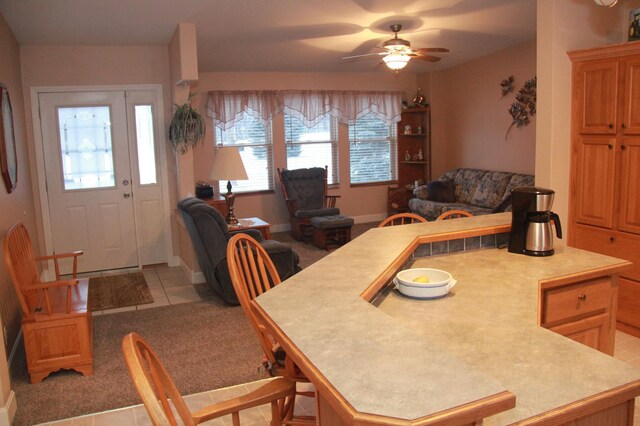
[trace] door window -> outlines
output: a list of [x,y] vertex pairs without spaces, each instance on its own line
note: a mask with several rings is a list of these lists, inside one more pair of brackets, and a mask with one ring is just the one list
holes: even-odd
[[64,190],[74,190],[111,187],[115,186],[113,151],[110,110],[109,106],[92,106],[90,107],[67,107],[57,108],[60,137]]

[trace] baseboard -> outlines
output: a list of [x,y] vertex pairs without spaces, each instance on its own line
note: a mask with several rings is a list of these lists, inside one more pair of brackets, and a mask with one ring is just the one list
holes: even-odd
[[204,275],[201,271],[193,271],[180,257],[179,259],[179,265],[183,271],[189,279],[191,284],[203,283],[207,281]]
[[377,213],[379,214],[374,214],[358,216],[353,216],[354,222],[354,223],[358,224],[363,223],[380,222],[384,219],[388,217],[386,213]]
[[174,255],[168,259],[168,266],[172,267],[176,267],[181,265],[182,260],[180,256],[176,255]]
[[17,404],[14,391],[11,390],[8,397],[5,407],[0,408],[0,426],[11,426],[13,420],[17,409]]

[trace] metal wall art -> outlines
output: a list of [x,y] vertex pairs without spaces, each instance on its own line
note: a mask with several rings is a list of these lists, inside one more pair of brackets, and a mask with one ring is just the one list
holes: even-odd
[[536,92],[537,84],[537,78],[535,77],[526,81],[521,89],[516,94],[516,100],[509,109],[509,113],[512,118],[512,122],[507,131],[504,139],[506,139],[510,131],[514,125],[518,128],[528,125],[530,121],[530,117],[534,116],[536,112],[536,106],[537,96]]

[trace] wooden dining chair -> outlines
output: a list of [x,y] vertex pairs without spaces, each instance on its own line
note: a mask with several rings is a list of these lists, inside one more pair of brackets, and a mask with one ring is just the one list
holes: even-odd
[[[227,247],[227,259],[230,276],[240,304],[257,336],[264,353],[263,365],[272,376],[283,376],[297,382],[309,383],[309,381],[285,352],[272,334],[251,309],[251,301],[281,283],[280,278],[273,263],[264,249],[257,241],[247,234],[236,234],[230,240]],[[296,416],[284,422],[291,424],[315,424],[315,418],[311,416]],[[297,395],[315,398],[315,392],[304,391],[298,391]]]
[[250,392],[238,397],[211,405],[193,412],[190,411],[168,372],[159,359],[156,353],[143,338],[133,331],[124,337],[122,343],[122,349],[127,367],[132,378],[134,386],[142,400],[151,420],[154,425],[178,425],[172,405],[184,425],[196,425],[220,417],[231,414],[233,425],[239,425],[239,411],[265,404],[271,404],[271,426],[281,425],[286,415],[286,410],[292,410],[293,406],[285,400],[294,398],[295,390],[295,383],[285,378],[276,378]]
[[[85,375],[93,374],[92,316],[89,307],[88,279],[77,279],[77,258],[83,251],[38,257],[34,256],[32,244],[26,228],[23,223],[18,223],[9,230],[3,241],[4,257],[9,277],[13,284],[22,312],[22,329],[28,369],[31,383],[38,383],[51,373],[63,369],[73,369]],[[41,282],[36,261],[54,261],[56,280],[49,282]],[[71,258],[73,262],[73,279],[60,280],[59,259]]]
[[459,210],[455,209],[454,210],[450,210],[443,213],[435,219],[438,220],[446,220],[464,217],[471,217],[474,215],[469,212],[463,210]]
[[427,222],[427,220],[421,216],[413,213],[399,213],[388,217],[381,222],[378,226],[379,227],[402,225],[416,223],[420,223]]

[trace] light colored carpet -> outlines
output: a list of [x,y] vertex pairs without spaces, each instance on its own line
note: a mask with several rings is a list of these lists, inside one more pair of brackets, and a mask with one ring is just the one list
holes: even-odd
[[143,274],[139,272],[125,274],[111,275],[90,278],[89,283],[89,298],[92,311],[98,311],[123,307],[153,303],[153,298],[147,284]]

